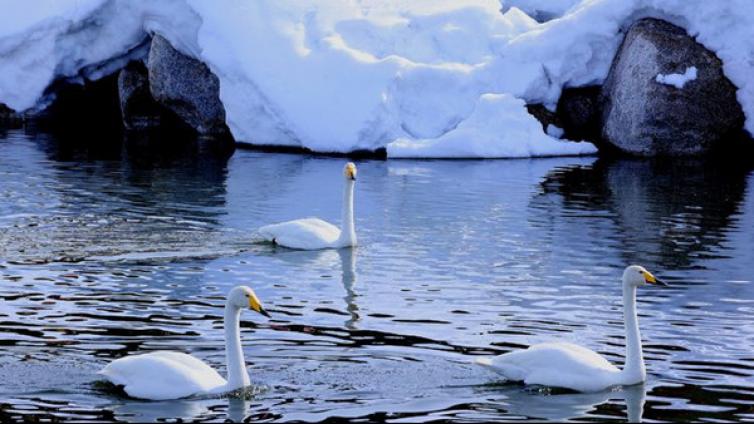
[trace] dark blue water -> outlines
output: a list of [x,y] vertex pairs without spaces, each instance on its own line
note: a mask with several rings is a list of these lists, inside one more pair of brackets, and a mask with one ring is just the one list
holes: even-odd
[[[256,243],[253,230],[263,224],[308,216],[339,222],[343,159],[241,151],[227,159],[197,146],[156,148],[129,142],[107,149],[105,141],[79,145],[45,135],[15,131],[0,136],[0,418],[151,421],[161,419],[286,421],[343,418],[408,422],[438,420],[474,421],[491,420],[624,421],[629,417],[646,421],[744,421],[754,419],[754,199],[752,166],[691,161],[659,162],[584,158],[484,161],[361,161],[356,191],[357,231],[361,245],[352,251],[296,252]],[[544,341],[569,340],[593,348],[619,365],[624,360],[620,276],[625,264],[640,263],[671,284],[671,288],[640,290],[640,321],[649,376],[645,385],[596,394],[562,394],[502,384],[488,371],[469,364],[476,355],[502,353]],[[166,348],[192,353],[225,372],[221,310],[225,293],[238,283],[252,286],[272,314],[272,319],[245,313],[242,338],[255,392],[242,398],[145,402],[129,400],[98,381],[96,371],[111,360],[132,353]]]

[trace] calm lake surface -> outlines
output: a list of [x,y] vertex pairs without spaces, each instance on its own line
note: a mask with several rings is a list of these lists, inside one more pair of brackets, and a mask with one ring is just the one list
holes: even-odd
[[[70,145],[45,134],[0,133],[0,419],[47,418],[100,421],[198,420],[313,421],[341,418],[398,422],[500,420],[655,421],[754,421],[754,168],[682,161],[663,164],[637,160],[607,161],[593,158],[481,161],[361,161],[356,189],[357,231],[361,245],[355,250],[300,252],[258,243],[253,230],[263,224],[313,215],[340,223],[343,160],[237,150],[231,158],[215,157],[197,147],[152,149],[130,142],[116,148]],[[625,264],[641,263],[672,286],[640,289],[638,299],[649,379],[644,385],[596,394],[556,393],[503,384],[489,371],[470,364],[475,357],[506,352],[540,342],[565,339],[591,347],[621,365],[624,353],[620,277]],[[225,293],[239,283],[254,287],[273,319],[244,311],[242,337],[254,391],[244,397],[158,402],[131,401],[100,382],[95,372],[114,358],[166,348],[192,353],[225,372],[222,309]]]

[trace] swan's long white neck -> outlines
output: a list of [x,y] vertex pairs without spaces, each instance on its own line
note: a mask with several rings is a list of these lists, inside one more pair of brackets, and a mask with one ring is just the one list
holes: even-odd
[[354,210],[353,203],[355,180],[346,179],[343,195],[341,229],[340,237],[336,243],[339,247],[352,246],[356,246],[356,236],[354,218]]
[[227,302],[225,307],[224,320],[226,347],[227,371],[227,390],[233,390],[250,385],[250,381],[246,367],[240,336],[240,319],[241,309]]
[[623,288],[624,318],[626,338],[626,351],[625,364],[621,373],[621,384],[636,384],[644,381],[646,374],[641,342],[641,337],[638,324],[638,320],[636,308],[636,287],[624,281]]

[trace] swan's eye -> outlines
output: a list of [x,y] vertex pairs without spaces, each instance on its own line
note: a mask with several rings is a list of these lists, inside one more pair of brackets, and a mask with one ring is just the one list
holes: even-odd
[[247,293],[245,293],[245,297],[247,297],[248,299],[249,295],[248,293]]

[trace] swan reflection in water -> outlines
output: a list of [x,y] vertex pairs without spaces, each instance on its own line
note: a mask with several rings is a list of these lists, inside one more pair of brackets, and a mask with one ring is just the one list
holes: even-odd
[[[275,247],[270,250],[268,246],[257,254],[273,256],[277,260],[285,262],[293,267],[292,275],[299,273],[298,269],[307,269],[326,270],[329,276],[330,269],[336,273],[339,265],[341,273],[341,283],[345,293],[342,298],[345,303],[345,311],[349,316],[344,322],[344,327],[350,330],[357,330],[357,324],[361,319],[357,302],[358,295],[355,288],[358,277],[356,269],[356,259],[358,247],[309,251]],[[334,299],[337,295],[333,293],[330,299]]]
[[641,422],[643,414],[646,396],[646,388],[645,384],[626,386],[616,390],[591,393],[575,393],[549,394],[536,390],[526,389],[518,385],[505,384],[506,390],[499,392],[502,396],[494,400],[509,414],[524,416],[529,418],[559,422],[564,422],[582,417],[600,415],[594,411],[601,405],[609,401],[622,400],[626,406],[626,415],[627,421],[632,423]]
[[360,319],[359,308],[356,302],[357,295],[354,289],[357,280],[356,265],[356,253],[354,248],[338,249],[338,254],[340,258],[342,274],[342,282],[345,292],[344,300],[346,304],[346,308],[350,318],[345,321],[345,327],[351,330],[357,329],[356,324]]
[[[250,399],[235,397],[226,398],[183,399],[164,401],[136,401],[128,400],[121,404],[111,406],[107,408],[112,410],[116,418],[140,422],[158,422],[167,418],[190,421],[202,419],[224,419],[231,422],[243,422],[247,417],[251,403]],[[217,410],[227,404],[225,417]]]

